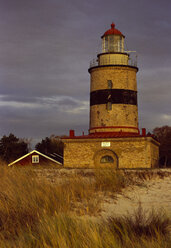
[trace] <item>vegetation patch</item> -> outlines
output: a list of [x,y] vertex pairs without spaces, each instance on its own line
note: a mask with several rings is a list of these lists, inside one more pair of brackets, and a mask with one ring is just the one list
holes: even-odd
[[[140,207],[133,216],[119,218],[111,218],[105,221],[90,221],[89,216],[98,216],[101,206],[101,202],[106,194],[114,196],[130,183],[135,183],[131,176],[125,176],[125,171],[117,171],[104,169],[84,172],[78,170],[67,178],[67,173],[62,172],[64,176],[59,182],[52,183],[43,177],[37,176],[35,170],[28,168],[15,167],[9,168],[2,166],[0,168],[0,247],[15,247],[19,248],[30,247],[51,247],[68,248],[72,247],[76,248],[115,247],[158,247],[169,247],[171,243],[169,235],[170,221],[166,216],[155,213],[150,213],[147,217]],[[59,168],[58,175],[60,174]]]

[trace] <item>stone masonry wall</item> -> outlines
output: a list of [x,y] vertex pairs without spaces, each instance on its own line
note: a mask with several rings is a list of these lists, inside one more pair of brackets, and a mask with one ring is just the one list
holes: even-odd
[[[153,138],[149,137],[139,137],[137,138],[122,138],[104,139],[106,140],[100,139],[63,139],[64,145],[64,167],[71,167],[78,168],[85,167],[89,168],[98,167],[102,165],[96,163],[98,154],[98,157],[100,153],[104,155],[105,153],[110,155],[109,153],[114,154],[114,159],[118,158],[118,162],[113,165],[119,168],[149,168],[153,167],[157,165],[158,155],[158,143]],[[110,147],[102,147],[100,142],[110,142]],[[107,164],[104,166],[114,166],[111,164]]]
[[[91,115],[90,122],[90,126],[91,128],[98,127],[103,127],[108,126],[106,127],[113,126],[126,126],[136,128],[134,127],[138,128],[138,112],[137,107],[136,105],[116,104],[112,105],[112,109],[109,111],[106,110],[106,104],[101,104],[99,105],[95,105],[91,106],[90,111],[90,117]],[[136,130],[128,130],[130,129],[126,130],[129,132],[129,131],[133,132]]]
[[[112,104],[112,110],[107,110],[106,104],[100,104],[96,105],[90,106],[90,129],[95,127],[112,126],[126,126],[131,127],[138,128],[138,109],[136,105],[126,104]],[[106,67],[101,67],[95,68],[91,70],[91,87],[90,92],[104,89],[108,89],[108,80],[112,80],[113,85],[111,89],[125,89],[130,90],[137,91],[137,87],[136,76],[137,69],[128,66],[124,67],[120,66],[113,67],[110,66]],[[128,132],[137,132],[134,128],[134,130],[129,129]],[[125,131],[124,129],[121,131]]]
[[136,68],[119,66],[109,66],[107,67],[100,67],[92,69],[90,75],[91,73],[91,79],[90,92],[97,90],[106,89],[108,88],[107,81],[108,80],[112,80],[114,89],[125,89],[137,91],[137,87],[136,76],[137,69]]
[[154,167],[158,167],[159,153],[159,149],[153,142],[151,145],[151,167],[156,168]]

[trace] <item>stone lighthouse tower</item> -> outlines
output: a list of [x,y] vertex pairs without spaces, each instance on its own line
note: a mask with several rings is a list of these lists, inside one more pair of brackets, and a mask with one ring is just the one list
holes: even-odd
[[141,135],[138,126],[137,86],[136,75],[138,71],[136,60],[132,60],[129,52],[124,50],[124,43],[125,37],[115,26],[112,22],[111,28],[102,35],[102,48],[96,59],[91,62],[88,70],[90,74],[90,118],[89,135],[75,136],[74,130],[70,130],[70,136],[63,138],[64,146],[64,167],[83,167],[89,168],[98,167],[127,168],[147,168],[156,167],[158,163],[159,151],[159,144],[152,135],[147,135],[145,130],[143,127]]
[[137,89],[136,74],[138,70],[136,66],[136,62],[130,61],[130,56],[124,49],[124,41],[125,37],[119,30],[115,29],[115,26],[112,22],[111,28],[104,33],[102,37],[102,52],[97,55],[97,59],[91,62],[89,72],[91,76],[90,97],[90,133],[101,132],[123,132],[138,133],[138,120],[137,97]]

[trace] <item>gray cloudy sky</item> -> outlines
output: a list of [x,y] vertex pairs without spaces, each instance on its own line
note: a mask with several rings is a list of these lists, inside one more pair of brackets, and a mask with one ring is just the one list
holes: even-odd
[[75,129],[77,135],[83,131],[87,132],[89,123],[89,76],[88,69],[90,60],[94,58],[101,45],[101,36],[109,27],[113,21],[117,27],[126,37],[126,43],[128,50],[136,50],[138,55],[138,63],[139,71],[137,75],[138,82],[139,120],[139,127],[145,127],[150,130],[157,126],[171,125],[171,13],[171,0],[165,0],[71,0],[0,0],[0,136],[7,135],[12,131],[16,136],[34,138],[33,142],[52,134],[58,135],[67,134],[69,129]]

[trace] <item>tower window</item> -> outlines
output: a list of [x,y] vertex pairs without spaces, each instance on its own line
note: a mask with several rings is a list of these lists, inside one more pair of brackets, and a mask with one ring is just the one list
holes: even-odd
[[113,80],[109,80],[107,81],[108,87],[108,89],[112,89],[113,84],[112,81]]
[[114,163],[114,161],[113,157],[112,157],[108,155],[104,156],[103,156],[100,161],[100,163]]
[[113,103],[109,102],[107,104],[107,109],[108,111],[112,110],[112,104]]
[[32,163],[39,163],[39,155],[33,155],[32,158]]

